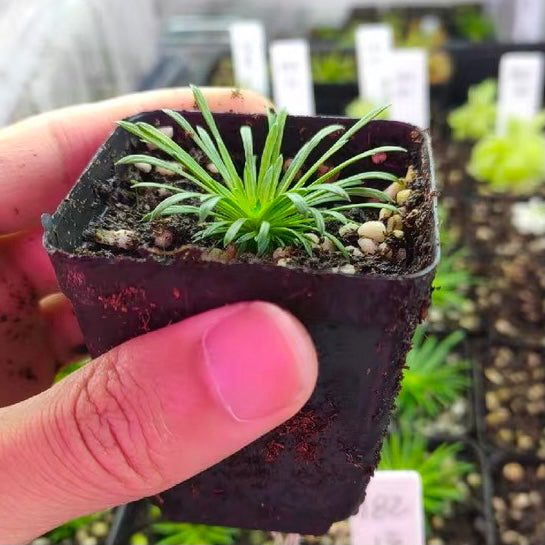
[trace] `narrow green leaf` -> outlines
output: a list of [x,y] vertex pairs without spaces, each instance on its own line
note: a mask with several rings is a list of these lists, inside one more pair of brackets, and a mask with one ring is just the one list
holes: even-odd
[[209,215],[215,207],[224,197],[221,195],[212,195],[202,200],[199,211],[199,222],[203,222]]
[[306,200],[302,196],[297,193],[293,192],[288,192],[284,194],[293,204],[299,213],[305,216],[307,216],[311,213],[310,208]]
[[321,235],[325,235],[325,221],[323,216],[320,210],[314,207],[310,207],[310,212],[314,219],[316,223],[316,227],[318,231]]
[[270,229],[270,224],[266,221],[262,221],[257,235],[255,238],[257,245],[257,254],[262,255],[267,249],[269,245],[270,241],[269,233]]
[[237,235],[241,228],[248,220],[248,218],[239,218],[230,225],[224,236],[223,242],[225,246],[232,242]]

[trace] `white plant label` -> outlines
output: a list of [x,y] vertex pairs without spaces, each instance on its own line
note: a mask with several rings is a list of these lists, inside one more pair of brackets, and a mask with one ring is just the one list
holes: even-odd
[[421,48],[407,48],[403,49],[394,49],[390,56],[388,90],[388,100],[391,104],[389,114],[390,119],[414,124],[424,129],[429,127],[430,117],[428,70],[428,59],[426,50]]
[[424,531],[424,518],[422,485],[420,476],[416,471],[400,470],[398,471],[376,471],[367,488],[366,498],[358,513],[350,518],[351,542],[358,545],[424,545],[425,538]]
[[314,115],[315,109],[310,63],[310,53],[308,43],[304,40],[281,40],[273,42],[270,46],[270,55],[274,102],[278,108],[285,108],[291,115]]
[[263,24],[257,21],[241,21],[232,24],[229,29],[230,33],[231,55],[232,55],[234,76],[236,85],[243,88],[251,89],[267,96],[269,91],[268,84],[266,50],[266,39]]
[[393,35],[391,26],[380,23],[358,25],[355,33],[359,94],[362,99],[366,99],[377,105],[382,104],[387,95],[387,81],[389,70],[389,59],[393,44]]
[[544,38],[545,12],[545,0],[513,0],[514,6],[512,36],[513,42],[518,43],[524,43],[541,42]]
[[497,130],[500,134],[505,130],[508,119],[512,117],[531,119],[537,114],[541,107],[543,95],[545,59],[545,54],[538,52],[514,52],[504,54],[500,60],[499,73],[497,121]]

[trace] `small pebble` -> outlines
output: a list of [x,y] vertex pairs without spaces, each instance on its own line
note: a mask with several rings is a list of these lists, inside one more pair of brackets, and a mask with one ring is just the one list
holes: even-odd
[[528,494],[524,493],[517,493],[512,497],[511,502],[512,507],[518,510],[523,510],[530,506],[532,503]]
[[[174,128],[171,126],[161,126],[157,127],[157,129],[169,138],[172,138],[174,134]],[[146,145],[150,151],[158,148],[154,144],[146,142]]]
[[521,434],[517,439],[516,443],[518,448],[522,450],[532,450],[534,446],[534,442],[532,438],[528,435],[525,434]]
[[521,541],[522,537],[520,534],[513,530],[507,530],[501,533],[501,541],[506,545],[522,545],[527,542]]
[[363,238],[367,238],[379,243],[385,241],[386,230],[386,226],[382,222],[378,221],[367,221],[359,226],[357,231],[359,236]]
[[362,253],[360,249],[355,247],[356,246],[349,245],[347,246],[345,246],[345,250],[350,254],[355,257],[363,257],[364,254]]
[[393,230],[392,234],[393,234],[396,238],[401,239],[404,237],[404,231],[400,230]]
[[504,408],[500,408],[486,415],[485,419],[487,424],[494,427],[502,423],[506,422],[509,418],[509,411]]
[[358,244],[363,254],[375,254],[377,250],[378,246],[377,246],[376,242],[368,238],[361,238],[358,240]]
[[467,481],[470,486],[474,488],[481,486],[482,482],[481,474],[473,472],[467,475]]
[[134,163],[134,165],[138,170],[139,170],[145,173],[147,173],[151,172],[152,168],[152,167],[150,164],[141,162]]
[[503,468],[502,473],[505,478],[510,481],[514,482],[518,482],[522,480],[524,476],[524,470],[520,463],[512,462],[507,464]]
[[545,384],[533,384],[528,388],[527,392],[527,396],[529,400],[533,401],[537,401],[545,398]]
[[315,245],[319,245],[320,244],[320,240],[318,236],[314,233],[305,233],[304,235],[309,241]]
[[393,252],[391,248],[386,242],[383,242],[378,245],[378,249],[380,253],[384,256],[388,258],[392,258]]
[[[164,176],[172,176],[176,175],[176,172],[167,168],[156,166],[155,169],[156,172]],[[176,166],[176,163],[172,162],[172,165]]]
[[545,464],[540,464],[537,469],[536,474],[536,478],[537,476],[538,480],[545,480]]
[[386,194],[390,196],[393,200],[396,199],[397,194],[402,190],[404,186],[400,183],[398,182],[394,182],[388,186],[384,191]]
[[346,274],[355,274],[356,272],[354,265],[350,264],[346,264],[340,267],[339,268],[339,272]]
[[402,230],[403,226],[402,219],[400,215],[399,214],[395,214],[388,218],[387,223],[387,231],[390,232],[396,230]]
[[379,219],[381,220],[385,220],[391,217],[393,213],[393,211],[389,209],[385,208],[381,208],[379,214]]
[[126,229],[111,230],[103,229],[97,229],[95,232],[94,237],[97,242],[110,246],[126,249],[134,248],[138,244],[138,239],[135,231]]
[[290,265],[292,260],[289,258],[281,258],[275,263],[279,266],[286,267]]
[[398,205],[402,205],[406,202],[409,197],[411,193],[411,190],[407,189],[402,189],[404,190],[399,191],[396,196],[396,201]]
[[496,496],[492,498],[492,504],[494,509],[499,512],[504,512],[506,509],[506,505],[504,499]]
[[336,248],[334,244],[330,239],[326,237],[322,243],[321,246],[324,251],[329,252],[333,252]]
[[282,247],[276,248],[273,252],[272,256],[274,260],[279,260],[277,259],[288,257],[291,253],[292,248],[288,246],[286,247]]
[[213,174],[217,174],[220,172],[215,164],[210,162],[206,165],[206,169],[211,173]]
[[107,536],[109,529],[109,525],[102,521],[95,521],[91,526],[91,532],[97,537],[103,537]]
[[359,225],[355,223],[348,223],[341,226],[338,231],[339,235],[339,236],[343,237],[349,234],[357,231],[359,227]]

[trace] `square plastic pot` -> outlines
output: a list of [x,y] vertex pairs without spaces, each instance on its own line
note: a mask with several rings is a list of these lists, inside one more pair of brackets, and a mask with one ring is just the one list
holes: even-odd
[[[106,206],[94,189],[95,184],[116,174],[115,161],[130,152],[138,141],[121,129],[116,129],[100,150],[52,217],[44,217],[44,244],[51,257],[61,288],[72,302],[91,354],[96,356],[133,337],[206,310],[234,302],[259,299],[275,303],[294,313],[309,329],[319,354],[319,380],[311,399],[296,417],[212,468],[161,494],[163,514],[168,518],[200,523],[316,534],[324,533],[332,523],[355,513],[363,499],[367,483],[376,466],[381,440],[386,430],[413,330],[425,313],[429,302],[430,287],[437,259],[436,220],[429,142],[425,134],[414,126],[380,120],[366,125],[334,158],[336,162],[368,147],[391,143],[407,147],[409,154],[390,154],[382,167],[403,176],[410,162],[419,169],[425,182],[420,244],[411,251],[420,256],[421,268],[402,276],[354,275],[282,267],[265,263],[222,263],[199,260],[200,252],[191,248],[162,261],[153,255],[132,256],[77,255],[87,224],[102,214]],[[262,115],[216,114],[216,120],[229,149],[241,150],[239,127],[251,123],[257,152],[262,148],[267,121]],[[334,121],[348,126],[355,121],[347,119],[288,117],[283,148],[285,158],[318,130]],[[162,112],[151,112],[131,118],[163,125],[172,123]],[[198,112],[183,112],[191,123],[204,124]],[[354,169],[374,165],[359,163]],[[182,141],[181,131],[173,136]]]

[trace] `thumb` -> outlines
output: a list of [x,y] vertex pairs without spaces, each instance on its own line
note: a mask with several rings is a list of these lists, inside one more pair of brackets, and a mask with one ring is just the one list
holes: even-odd
[[0,411],[0,544],[26,541],[66,520],[107,507],[155,494],[190,477],[231,454],[295,414],[310,396],[317,377],[317,359],[310,337],[299,322],[288,313],[271,304],[258,302],[237,304],[213,310],[131,340],[103,355],[40,395]]

